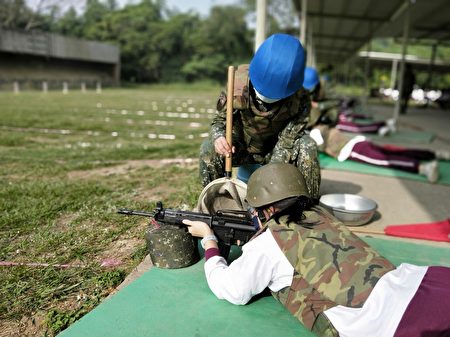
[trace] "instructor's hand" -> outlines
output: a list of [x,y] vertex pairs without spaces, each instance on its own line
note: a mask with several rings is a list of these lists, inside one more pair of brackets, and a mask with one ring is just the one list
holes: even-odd
[[214,143],[215,150],[217,154],[227,157],[231,156],[231,154],[235,152],[235,146],[231,147],[224,136],[220,136],[222,137],[217,138]]
[[211,228],[205,222],[199,221],[194,221],[185,219],[184,218],[183,223],[187,225],[188,230],[191,235],[202,238],[209,235],[213,235],[214,234]]

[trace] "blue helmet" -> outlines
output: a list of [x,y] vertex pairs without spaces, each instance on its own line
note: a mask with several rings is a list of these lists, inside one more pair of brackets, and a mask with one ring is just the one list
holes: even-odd
[[316,69],[311,67],[306,67],[305,69],[303,85],[304,88],[310,91],[312,91],[317,85],[320,82],[319,75]]
[[250,80],[257,92],[267,98],[276,100],[285,98],[291,95],[301,88],[303,83],[305,63],[305,52],[299,40],[291,35],[283,34],[274,34],[263,42],[256,52],[250,64],[249,71]]

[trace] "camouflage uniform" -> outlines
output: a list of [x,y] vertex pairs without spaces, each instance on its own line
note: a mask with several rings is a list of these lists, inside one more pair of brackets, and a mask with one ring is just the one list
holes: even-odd
[[[260,105],[250,93],[248,74],[248,65],[240,65],[237,70],[235,75],[233,109],[233,135],[232,144],[237,149],[232,158],[233,166],[256,163],[265,164],[272,162],[282,162],[291,163],[298,167],[305,179],[309,193],[314,198],[319,198],[320,173],[316,143],[308,136],[304,132],[308,119],[311,105],[308,92],[302,88],[290,96],[272,104]],[[225,169],[223,158],[215,152],[214,141],[221,136],[225,136],[226,120],[226,95],[223,91],[218,99],[216,115],[211,126],[210,138],[202,144],[200,151],[200,174],[203,186],[216,179],[224,176]]]
[[294,274],[291,286],[283,289],[273,294],[302,324],[320,336],[338,336],[337,332],[322,312],[337,305],[341,305],[349,307],[361,307],[382,275],[394,269],[394,265],[380,255],[363,241],[353,234],[344,226],[321,207],[316,207],[309,211],[304,212],[305,218],[300,225],[293,222],[287,223],[287,216],[281,217],[279,223],[273,220],[268,221],[267,226],[283,252],[294,268]]
[[318,149],[323,152],[324,152],[330,156],[337,158],[339,154],[344,147],[354,136],[349,136],[343,133],[339,130],[333,127],[329,127],[328,125],[318,125],[313,128],[320,130],[324,143],[320,145]]
[[317,106],[311,108],[310,113],[309,119],[307,125],[307,130],[317,125],[322,124],[333,126],[337,124],[339,118],[338,101],[326,101],[324,102],[319,102]]

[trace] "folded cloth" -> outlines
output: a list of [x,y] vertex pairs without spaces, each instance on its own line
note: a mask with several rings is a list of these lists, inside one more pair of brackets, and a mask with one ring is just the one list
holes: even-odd
[[395,225],[387,226],[384,231],[388,235],[420,239],[438,241],[450,242],[450,218],[445,220],[436,222],[415,224],[403,225]]

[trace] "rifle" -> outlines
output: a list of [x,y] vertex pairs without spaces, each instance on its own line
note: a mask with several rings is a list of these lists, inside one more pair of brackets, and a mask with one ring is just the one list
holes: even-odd
[[157,205],[153,213],[142,211],[138,211],[126,209],[119,209],[116,213],[128,215],[135,215],[153,218],[157,221],[163,224],[179,226],[187,226],[181,221],[184,219],[195,221],[201,221],[207,223],[212,229],[215,235],[218,239],[218,243],[221,256],[227,259],[230,251],[231,245],[243,244],[249,241],[252,236],[256,233],[257,228],[248,212],[244,211],[238,211],[226,210],[218,211],[213,215],[173,209],[167,209],[163,208],[162,202],[157,202]]

